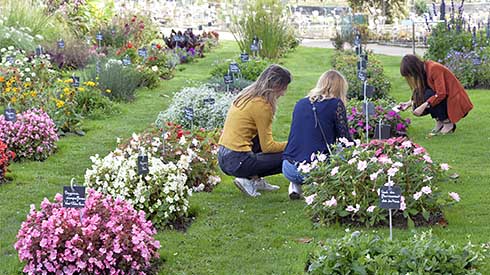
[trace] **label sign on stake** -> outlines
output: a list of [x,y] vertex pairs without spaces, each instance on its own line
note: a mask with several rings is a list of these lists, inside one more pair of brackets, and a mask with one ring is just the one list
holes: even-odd
[[16,111],[15,109],[11,107],[7,107],[4,111],[4,116],[6,121],[16,122]]
[[102,41],[103,40],[103,36],[101,32],[98,32],[96,35],[96,40],[98,41]]
[[38,56],[42,55],[43,53],[43,49],[41,45],[39,45],[35,50],[35,54]]
[[360,70],[366,70],[367,68],[367,61],[366,63],[364,59],[361,59],[361,60],[357,62],[357,69]]
[[364,82],[364,80],[365,82],[367,78],[367,74],[365,70],[359,70],[358,73],[358,79]]
[[398,186],[382,186],[380,189],[380,196],[379,194],[380,202],[379,207],[385,209],[400,209],[401,205],[401,188]]
[[247,53],[242,53],[240,56],[241,61],[244,62],[248,62],[249,60],[249,54]]
[[227,84],[232,84],[234,80],[233,77],[233,75],[231,74],[227,74],[225,75],[224,76],[224,83]]
[[72,86],[78,88],[80,85],[80,77],[76,76],[72,76],[72,81],[73,79]]
[[193,120],[194,112],[193,108],[189,107],[185,107],[184,110],[184,118],[190,121],[192,121]]
[[64,49],[65,47],[65,43],[63,39],[59,39],[57,44],[59,49]]
[[375,89],[374,86],[370,85],[366,85],[366,96],[369,98],[373,97]]
[[10,63],[10,65],[13,65],[15,61],[15,58],[11,56],[7,56],[6,59],[6,61]]
[[124,66],[127,66],[131,64],[131,60],[129,56],[127,55],[123,58],[122,62]]
[[63,207],[68,208],[83,208],[85,205],[85,196],[86,198],[85,190],[85,186],[75,186],[71,185],[73,186],[64,186],[63,189]]
[[362,51],[362,50],[360,46],[356,46],[355,49],[355,51],[357,55],[361,55]]
[[240,73],[240,69],[237,63],[235,62],[233,62],[229,64],[229,71],[232,73]]
[[354,43],[355,46],[359,46],[361,43],[361,38],[359,34],[357,34],[355,38]]
[[386,124],[377,124],[375,128],[374,138],[377,139],[387,139],[391,138],[391,126]]
[[205,98],[207,99],[203,99],[203,103],[206,105],[214,105],[215,103],[215,99],[213,98]]
[[141,57],[146,58],[147,56],[147,52],[146,48],[140,48],[142,49],[138,49],[138,55]]
[[367,109],[368,116],[374,116],[375,114],[375,107],[373,103],[371,102],[363,102],[362,108],[363,114],[366,114],[366,107]]
[[149,172],[148,156],[146,155],[139,155],[138,158],[137,162],[138,168],[138,175],[147,175]]

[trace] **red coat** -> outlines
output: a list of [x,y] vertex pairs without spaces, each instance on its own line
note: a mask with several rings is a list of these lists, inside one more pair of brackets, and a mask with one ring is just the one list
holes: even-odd
[[447,108],[449,120],[453,123],[457,123],[462,118],[467,115],[469,111],[473,108],[473,104],[471,102],[467,93],[462,85],[453,73],[446,67],[434,61],[426,61],[425,66],[427,77],[427,81],[429,86],[436,94],[427,100],[431,107],[438,104],[446,98],[447,98]]

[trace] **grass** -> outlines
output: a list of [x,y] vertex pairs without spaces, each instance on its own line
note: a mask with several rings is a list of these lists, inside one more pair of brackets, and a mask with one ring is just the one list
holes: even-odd
[[[307,253],[313,249],[318,241],[343,235],[345,228],[339,225],[326,228],[315,228],[304,213],[304,201],[290,201],[287,197],[287,181],[279,174],[268,179],[271,183],[281,185],[281,190],[275,193],[265,193],[259,198],[247,198],[232,185],[230,177],[223,177],[223,182],[211,193],[196,193],[190,201],[198,217],[187,232],[161,231],[157,236],[163,246],[160,252],[165,261],[159,274],[303,274]],[[60,151],[44,162],[25,162],[12,165],[14,181],[0,186],[0,274],[16,274],[21,268],[13,244],[21,222],[25,219],[30,204],[38,205],[44,197],[52,198],[73,176],[82,182],[84,170],[90,165],[89,156],[96,154],[104,155],[115,148],[115,137],[129,137],[132,132],[142,130],[153,122],[158,112],[166,108],[170,98],[165,97],[186,84],[187,80],[199,80],[207,77],[213,61],[238,54],[238,48],[234,43],[224,42],[221,48],[196,64],[189,65],[172,80],[163,82],[160,88],[152,91],[144,90],[138,92],[135,103],[122,105],[120,115],[103,120],[86,122],[87,136],[63,138],[59,143]],[[471,90],[470,96],[475,106],[474,110],[458,124],[458,130],[452,135],[426,138],[426,134],[432,127],[432,120],[427,117],[414,119],[409,134],[414,141],[426,147],[434,160],[449,163],[460,176],[459,181],[445,184],[441,188],[461,193],[462,203],[444,211],[450,225],[446,228],[434,227],[432,232],[441,237],[461,244],[469,239],[474,243],[489,242],[490,218],[486,206],[490,204],[489,170],[490,156],[490,121],[485,107],[490,105],[490,90]],[[277,140],[286,140],[288,135],[292,109],[296,101],[305,95],[315,84],[321,73],[330,68],[329,58],[333,52],[329,49],[301,48],[280,61],[293,73],[293,80],[285,97],[280,100],[280,106],[273,128]],[[379,56],[393,84],[392,95],[399,100],[406,100],[409,96],[408,86],[399,75],[400,57]],[[412,234],[410,230],[394,230],[394,238],[405,238]],[[490,274],[490,262],[482,270],[482,274]],[[310,243],[304,243],[303,238],[313,239]],[[387,235],[387,229],[378,229],[381,233]]]

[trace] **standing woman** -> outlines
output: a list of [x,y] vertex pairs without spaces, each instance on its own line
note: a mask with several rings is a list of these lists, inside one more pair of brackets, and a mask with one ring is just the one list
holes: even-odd
[[347,124],[346,111],[345,107],[348,84],[344,76],[337,71],[333,70],[329,70],[320,77],[315,88],[311,90],[308,96],[298,101],[295,106],[292,117],[292,122],[290,132],[282,166],[282,170],[285,177],[290,181],[289,190],[289,195],[290,199],[300,199],[302,191],[301,186],[304,180],[304,174],[300,173],[298,166],[302,164],[310,163],[312,153],[320,153],[329,156],[329,145],[335,143],[338,138],[345,138],[351,140]]
[[421,116],[428,113],[437,121],[431,133],[437,133],[446,134],[456,131],[456,123],[462,118],[474,107],[462,85],[453,73],[446,67],[436,62],[428,60],[424,62],[414,55],[407,55],[403,57],[400,67],[400,72],[406,79],[413,92],[411,101],[402,104],[402,110],[412,104],[414,109],[413,114],[417,116]]
[[220,167],[224,173],[236,177],[234,183],[243,193],[254,197],[261,194],[256,190],[266,190],[273,191],[278,190],[280,186],[270,185],[262,177],[281,173],[282,153],[286,146],[286,142],[277,142],[273,140],[272,131],[272,123],[277,107],[277,99],[284,95],[291,80],[291,75],[288,70],[278,65],[271,65],[266,68],[255,82],[243,90],[233,102],[228,112],[221,137],[219,141],[218,160]]

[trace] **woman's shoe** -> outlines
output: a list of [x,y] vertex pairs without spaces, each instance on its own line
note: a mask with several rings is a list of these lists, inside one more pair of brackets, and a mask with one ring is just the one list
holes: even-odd
[[444,123],[439,120],[436,120],[436,124],[435,126],[431,131],[432,134],[436,134],[436,133],[440,132],[444,125]]
[[451,123],[444,123],[444,125],[440,132],[443,135],[451,133],[454,133],[456,129],[456,124],[449,122]]

